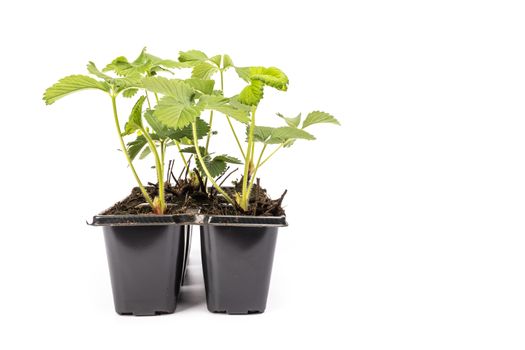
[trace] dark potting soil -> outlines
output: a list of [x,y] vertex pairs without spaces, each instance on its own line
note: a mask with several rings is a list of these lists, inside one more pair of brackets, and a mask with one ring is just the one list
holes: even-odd
[[[287,190],[277,199],[272,199],[267,195],[267,191],[259,186],[259,184],[254,184],[251,194],[249,204],[249,208],[246,212],[240,208],[229,205],[223,197],[213,188],[210,189],[208,194],[195,190],[188,184],[179,181],[179,185],[175,186],[166,184],[165,189],[165,195],[167,207],[165,214],[171,215],[176,214],[190,214],[199,213],[213,215],[233,215],[256,216],[280,216],[286,214],[281,205]],[[149,214],[154,215],[151,208],[146,202],[139,188],[135,186],[130,195],[115,204],[110,208],[101,213],[103,215],[130,215]],[[158,195],[158,186],[149,184],[146,189],[151,198],[153,198]],[[235,192],[235,187],[231,187],[224,190],[232,197]],[[240,182],[236,186],[240,191]]]

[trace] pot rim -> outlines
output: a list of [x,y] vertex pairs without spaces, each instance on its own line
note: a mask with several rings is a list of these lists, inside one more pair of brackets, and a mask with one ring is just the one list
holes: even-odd
[[201,214],[199,225],[222,226],[254,227],[284,227],[288,226],[285,215],[279,216],[254,216],[232,215],[213,215]]
[[143,214],[138,215],[94,215],[92,221],[86,223],[91,226],[148,226],[171,225],[197,225],[226,226],[249,227],[284,227],[288,226],[285,216],[253,216],[231,215],[186,214],[163,215]]
[[148,226],[171,225],[191,225],[195,220],[193,215],[184,214],[166,215],[138,214],[140,215],[97,215],[93,216],[92,222],[87,222],[88,225],[95,226]]

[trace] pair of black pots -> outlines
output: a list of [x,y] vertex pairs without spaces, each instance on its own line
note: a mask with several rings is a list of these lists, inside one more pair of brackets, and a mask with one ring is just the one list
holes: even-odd
[[200,226],[202,263],[208,311],[215,313],[240,314],[260,313],[265,312],[278,229],[287,225],[284,217],[221,216],[198,215],[95,215],[92,225],[103,227],[115,307],[116,312],[121,315],[154,315],[174,313],[183,283],[190,252],[193,226]]

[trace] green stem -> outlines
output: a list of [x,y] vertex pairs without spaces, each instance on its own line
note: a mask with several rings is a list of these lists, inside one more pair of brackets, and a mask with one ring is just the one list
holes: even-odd
[[249,198],[256,176],[257,172],[261,165],[261,162],[262,158],[267,146],[267,144],[265,143],[258,158],[258,160],[251,178],[250,177],[250,182],[248,188],[248,196]]
[[[146,128],[141,128],[143,135],[146,139],[153,155],[155,159],[157,176],[158,180],[159,192],[159,196],[158,196],[160,203],[159,214],[163,214],[166,207],[165,201],[164,186],[164,170],[163,163],[160,158],[155,144],[153,140],[149,134],[145,129]],[[161,143],[161,148],[163,147]]]
[[252,161],[253,153],[252,155],[253,150],[255,121],[256,106],[252,106],[251,121],[249,129],[248,142],[244,167],[244,171],[242,187],[241,201],[240,205],[242,209],[247,210],[248,206],[249,199],[247,196],[248,184],[249,168]]
[[151,109],[151,105],[149,97],[148,92],[149,91],[145,90],[144,89],[146,98],[148,104],[148,108]]
[[172,140],[174,141],[180,155],[182,159],[186,169],[188,170],[188,172],[190,171],[188,162],[187,161],[181,149],[180,144],[177,140]]
[[[246,159],[246,156],[238,137],[236,132],[231,121],[231,119],[227,114],[226,117],[229,125],[237,144],[242,155],[243,159]],[[224,85],[223,70],[220,70],[220,76],[221,90],[223,93],[224,95]]]
[[165,141],[161,141],[161,148],[160,146],[161,152],[161,162],[163,165],[164,167],[165,161],[166,146],[166,142]]
[[129,154],[126,147],[122,134],[120,125],[118,117],[116,102],[116,96],[112,94],[111,96],[114,118],[115,124],[117,129],[122,151],[125,156],[129,166],[140,189],[145,199],[152,208],[154,207],[153,201],[147,192],[140,179],[136,171]]
[[261,166],[267,162],[277,151],[283,147],[283,144],[280,144],[279,147],[278,147],[266,158],[261,162],[260,166]]
[[197,131],[196,122],[193,122],[192,125],[193,135],[193,139],[197,157],[207,177],[220,194],[221,193],[228,202],[235,206],[235,202],[232,199],[215,181],[211,175],[205,163],[200,151],[198,144],[197,135]]
[[251,156],[252,157],[250,157],[253,162],[253,160],[255,152],[255,143],[252,139],[252,141]]
[[214,110],[210,111],[209,124],[209,130],[207,136],[206,144],[205,148],[207,154],[211,137],[212,133],[213,117],[213,111]]
[[[209,130],[207,136],[206,144],[205,148],[206,152],[208,152],[210,140],[211,139],[213,122],[213,110],[210,111],[209,124]],[[224,82],[223,71],[219,66],[220,77],[220,81],[221,91],[223,94],[224,96]]]
[[233,134],[240,151],[243,157],[243,159],[246,159],[246,156],[243,149],[242,150],[242,146],[236,133],[232,124],[231,120],[229,116],[226,116],[228,122]]

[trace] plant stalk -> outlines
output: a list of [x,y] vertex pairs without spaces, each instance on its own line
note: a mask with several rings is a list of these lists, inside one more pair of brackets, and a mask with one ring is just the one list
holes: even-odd
[[253,106],[252,109],[250,126],[249,129],[248,142],[244,167],[244,171],[242,187],[241,201],[240,205],[243,210],[247,210],[248,208],[249,197],[247,197],[248,193],[248,184],[249,168],[252,161],[253,154],[254,132],[255,124],[256,106]]
[[246,160],[246,156],[241,144],[237,135],[232,124],[231,120],[229,116],[226,116],[228,123],[231,129],[237,144],[244,160]]
[[[164,169],[163,162],[159,156],[156,146],[153,140],[149,134],[145,129],[146,128],[141,128],[141,130],[148,143],[148,144],[155,159],[156,169],[158,181],[159,191],[159,197],[158,195],[160,206],[158,214],[163,214],[166,208],[164,188]],[[162,158],[164,158],[163,150],[162,152],[163,145],[162,143],[161,146]],[[158,208],[154,208],[155,210]]]
[[278,150],[282,148],[284,144],[280,144],[274,151],[271,151],[273,152],[261,162],[260,166],[264,165]]
[[[207,136],[206,144],[205,148],[206,152],[208,152],[210,140],[211,139],[213,122],[213,110],[210,111],[209,124],[209,130]],[[219,66],[220,77],[220,81],[221,91],[223,94],[224,96],[224,84],[223,71]]]
[[248,197],[249,197],[252,190],[252,189],[257,172],[260,167],[262,158],[267,146],[267,145],[265,142],[264,145],[258,158],[258,160],[252,175],[250,179],[250,182],[248,188]]
[[210,111],[209,124],[209,130],[207,136],[206,144],[205,148],[207,154],[209,146],[209,145],[212,133],[213,117],[213,111],[214,110]]
[[232,199],[215,181],[211,175],[205,163],[199,148],[198,144],[197,135],[197,131],[196,122],[193,122],[192,125],[193,136],[194,144],[197,156],[202,168],[204,171],[207,177],[220,194],[221,193],[227,201],[231,204],[235,206],[235,202]]
[[164,168],[165,160],[166,147],[166,143],[165,141],[161,141],[160,147],[161,151],[161,162]]
[[180,144],[177,140],[172,140],[174,141],[180,155],[183,161],[184,165],[188,172],[190,171],[188,162],[187,161],[181,149]]
[[148,91],[144,89],[147,103],[148,104],[148,108],[151,109],[151,105],[148,93]]
[[116,102],[116,95],[111,94],[112,105],[113,109],[114,119],[118,134],[122,150],[125,156],[129,166],[138,185],[145,199],[152,208],[154,207],[153,201],[147,192],[138,175],[130,157],[125,144],[122,134],[118,117]]

